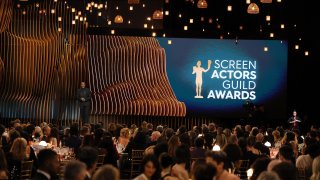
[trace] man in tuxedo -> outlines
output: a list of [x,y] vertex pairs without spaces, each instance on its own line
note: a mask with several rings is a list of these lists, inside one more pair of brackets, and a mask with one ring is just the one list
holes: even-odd
[[81,82],[80,87],[77,92],[77,100],[79,101],[80,111],[80,115],[83,124],[85,123],[89,123],[89,114],[91,102],[91,92],[89,88],[86,88],[86,86],[85,82]]
[[33,180],[45,180],[60,179],[57,177],[57,173],[58,175],[60,169],[60,165],[57,153],[54,151],[50,149],[42,149],[38,154],[38,166],[39,166],[36,174],[34,175]]
[[297,112],[295,109],[293,112],[293,116],[288,119],[288,123],[292,124],[291,125],[290,129],[299,129],[299,127],[298,123],[301,123],[301,118],[297,116]]

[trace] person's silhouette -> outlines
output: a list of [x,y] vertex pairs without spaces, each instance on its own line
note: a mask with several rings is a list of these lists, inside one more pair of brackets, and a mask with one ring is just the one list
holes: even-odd
[[206,69],[202,68],[201,65],[201,61],[199,61],[201,60],[197,61],[197,66],[193,66],[193,70],[192,74],[196,74],[196,78],[195,82],[196,86],[196,94],[195,98],[203,98],[202,94],[201,96],[202,86],[202,81],[203,83],[202,76],[202,72],[207,72],[210,68],[211,64],[211,60],[208,60],[208,68]]

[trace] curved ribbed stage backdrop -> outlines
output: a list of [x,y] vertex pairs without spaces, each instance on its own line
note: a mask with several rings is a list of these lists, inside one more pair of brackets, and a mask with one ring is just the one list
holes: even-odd
[[[262,104],[267,109],[272,109],[271,116],[276,117],[283,117],[285,112],[287,70],[287,43],[282,41],[242,40],[236,43],[232,40],[193,39],[111,36],[86,35],[86,24],[81,16],[74,24],[73,19],[77,13],[65,7],[62,1],[43,1],[38,7],[30,6],[25,9],[13,9],[12,0],[1,0],[0,8],[0,118],[7,119],[19,118],[36,121],[60,122],[63,126],[79,119],[79,109],[76,99],[76,92],[81,81],[86,81],[92,92],[91,115],[134,115],[183,117],[189,114],[196,115],[205,115],[225,117],[240,117],[243,112],[243,104],[249,102],[255,104]],[[55,13],[48,13],[49,9],[55,9]]]

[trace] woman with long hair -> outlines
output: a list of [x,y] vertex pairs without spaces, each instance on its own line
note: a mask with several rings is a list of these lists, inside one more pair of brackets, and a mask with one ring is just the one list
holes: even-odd
[[124,151],[130,140],[130,130],[127,128],[122,128],[120,131],[120,135],[117,141],[116,145],[118,153],[122,153]]
[[320,156],[319,156],[313,160],[312,169],[313,174],[312,175],[310,179],[311,180],[319,180],[320,178]]
[[58,128],[54,127],[51,129],[49,136],[48,135],[48,139],[49,143],[53,144],[51,145],[56,147],[59,146],[60,140],[59,136],[59,132]]
[[176,135],[174,135],[169,139],[168,144],[168,152],[169,156],[173,158],[174,156],[175,158],[175,153],[176,149],[180,146],[181,143],[179,137]]
[[156,157],[152,155],[148,155],[143,158],[141,166],[141,174],[135,178],[133,179],[136,180],[158,180],[160,176],[160,170],[158,161]]
[[10,179],[19,179],[20,177],[21,166],[21,162],[27,160],[34,160],[35,162],[36,158],[34,152],[31,147],[27,145],[27,141],[23,138],[16,138],[13,143],[11,147],[10,151],[7,155],[7,159],[8,165],[9,175]]
[[7,179],[8,177],[8,170],[6,158],[4,153],[2,149],[0,149],[0,179]]

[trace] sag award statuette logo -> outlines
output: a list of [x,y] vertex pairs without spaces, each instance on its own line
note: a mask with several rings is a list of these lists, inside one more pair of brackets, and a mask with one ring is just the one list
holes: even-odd
[[201,61],[199,61],[201,60],[197,61],[197,66],[193,66],[193,70],[192,74],[196,74],[196,78],[195,82],[196,86],[196,96],[193,98],[203,98],[202,94],[201,96],[202,84],[202,72],[206,72],[209,71],[211,64],[212,61],[210,60],[208,60],[208,68],[206,69],[202,68],[201,65]]

